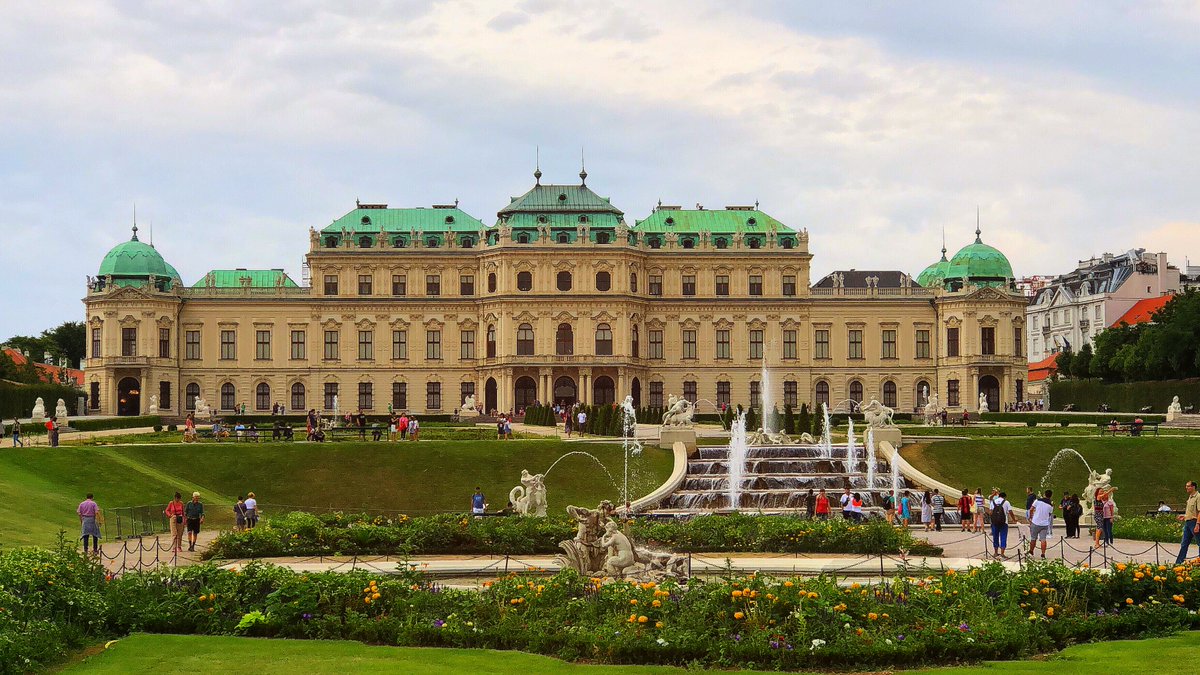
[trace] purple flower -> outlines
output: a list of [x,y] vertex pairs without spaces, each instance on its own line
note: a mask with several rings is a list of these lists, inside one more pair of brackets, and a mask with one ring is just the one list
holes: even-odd
[[968,624],[966,622],[962,622],[958,627],[961,632],[969,632],[970,628]]
[[311,620],[312,618],[312,614],[310,613],[303,613],[302,615],[302,619],[307,620]]
[[781,645],[778,641],[772,640],[769,644],[772,649],[779,649]]
[[905,640],[905,635],[903,634],[901,634],[897,636],[897,640],[902,642],[903,641]]
[[739,633],[731,636],[734,641],[740,643],[742,637]]
[[443,627],[445,624],[444,620],[439,619],[433,621],[433,626],[439,628]]

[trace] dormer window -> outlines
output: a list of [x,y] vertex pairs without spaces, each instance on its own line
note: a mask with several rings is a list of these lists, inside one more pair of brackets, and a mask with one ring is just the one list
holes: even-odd
[[548,218],[544,215],[539,215],[537,218],[537,222],[541,224],[544,224],[548,222]]
[[407,246],[407,242],[405,238],[401,237],[397,237],[392,244],[396,248],[404,248]]
[[557,235],[557,242],[561,244],[565,244],[569,243],[569,234],[566,232],[559,232]]
[[469,237],[463,237],[460,242],[460,248],[473,248],[473,240]]
[[787,249],[792,249],[794,244],[793,245],[793,240],[789,237],[784,237],[779,240],[782,248]]
[[759,249],[761,244],[760,240],[757,238],[750,238],[748,241],[748,247],[751,249]]
[[561,202],[566,201],[567,197],[565,193],[560,193],[558,196],[558,200]]
[[747,219],[747,224],[752,227],[756,225],[757,223],[756,219],[752,217]]
[[690,249],[694,248],[694,240],[689,237],[681,240],[682,248],[686,249]]
[[371,221],[370,217],[366,216],[363,216],[360,221],[362,225],[368,226],[371,225]]
[[445,224],[452,224],[456,221],[455,220],[453,216],[446,216],[444,220]]
[[426,248],[435,248],[439,247],[439,243],[438,239],[434,237],[430,237],[426,242]]
[[728,246],[728,239],[721,237],[714,239],[715,248],[720,249],[726,249]]
[[674,218],[669,216],[665,219],[665,223],[669,226],[673,226],[675,222]]
[[338,243],[338,239],[334,236],[330,236],[325,239],[325,247],[329,248],[333,248],[337,247]]
[[596,244],[606,244],[610,243],[610,236],[608,232],[598,232],[596,235]]
[[661,246],[661,240],[657,237],[650,237],[647,241],[651,249],[659,249]]
[[529,244],[529,233],[522,232],[517,235],[517,242],[521,244]]
[[359,239],[359,248],[370,248],[372,243],[370,237],[364,236]]
[[588,219],[586,215],[580,215],[577,220],[581,223],[587,223]]

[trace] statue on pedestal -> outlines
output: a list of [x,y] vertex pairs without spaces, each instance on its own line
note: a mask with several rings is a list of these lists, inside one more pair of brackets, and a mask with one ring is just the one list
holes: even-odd
[[872,399],[869,403],[861,408],[865,419],[869,427],[878,428],[894,427],[893,419],[894,411],[892,408],[883,405],[878,400]]
[[333,406],[332,410],[334,423],[336,425],[340,417],[340,411],[339,398],[338,394],[334,394],[333,399]]
[[194,403],[194,417],[198,420],[210,420],[212,413],[211,408],[203,397],[197,396]]
[[1173,397],[1172,401],[1168,407],[1166,413],[1166,421],[1172,421],[1183,414],[1183,409],[1178,395]]
[[33,423],[39,423],[45,421],[46,412],[44,402],[42,397],[37,397],[31,415]]
[[563,567],[571,567],[582,574],[618,578],[634,578],[647,581],[660,581],[667,578],[683,578],[687,576],[686,558],[672,553],[655,551],[635,546],[628,536],[619,530],[618,522],[610,520],[616,509],[610,501],[606,500],[595,509],[568,506],[567,511],[578,524],[575,539],[559,542],[564,554],[559,554],[558,561]]
[[66,426],[68,423],[68,411],[64,399],[59,398],[56,405],[55,414],[56,421],[59,426]]
[[676,396],[671,394],[668,400],[668,405],[666,410],[662,416],[662,427],[669,427],[674,426],[679,427],[688,427],[692,426],[695,409],[694,405],[685,398]]
[[927,401],[923,409],[924,422],[926,426],[933,426],[937,425],[939,418],[939,399],[937,393],[927,394]]
[[521,485],[514,487],[509,494],[509,500],[512,504],[515,512],[521,515],[531,515],[545,518],[547,506],[546,491],[543,474],[532,475],[526,470],[522,470]]
[[459,410],[459,417],[475,417],[480,414],[476,407],[474,394],[470,394],[465,397],[464,402]]
[[149,415],[155,415],[159,413],[157,395],[151,394],[149,401],[149,405],[147,413]]
[[978,412],[980,414],[984,414],[989,412],[988,399],[986,393],[979,393]]

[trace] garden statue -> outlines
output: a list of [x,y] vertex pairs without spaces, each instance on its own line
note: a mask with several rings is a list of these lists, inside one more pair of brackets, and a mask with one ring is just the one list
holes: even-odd
[[616,578],[622,578],[637,565],[632,544],[627,536],[619,530],[618,522],[610,520],[604,524],[604,533],[600,540],[600,545],[605,551],[606,556],[603,571],[604,575]]
[[471,417],[478,416],[480,412],[476,409],[475,402],[475,398],[474,394],[468,394],[465,398],[464,402],[459,410],[459,417]]
[[766,431],[760,426],[754,433],[750,434],[747,440],[747,445],[753,446],[768,445],[789,445],[793,444],[792,438],[784,432],[774,432]]
[[[1107,468],[1104,473],[1100,473],[1094,470],[1090,470],[1089,475],[1089,482],[1084,492],[1085,510],[1085,515],[1090,515],[1093,510],[1093,506],[1096,500],[1100,496],[1104,496],[1110,499],[1117,488],[1111,485],[1112,473],[1112,468]],[[1115,519],[1117,510],[1114,502],[1114,517]]]
[[693,404],[685,398],[676,396],[671,394],[668,401],[667,409],[662,416],[662,427],[690,427],[692,426],[695,409]]
[[208,420],[211,418],[212,412],[210,407],[202,396],[197,396],[194,403],[194,418],[200,420]]
[[933,393],[928,396],[928,400],[923,409],[924,419],[926,426],[933,426],[937,424],[939,419],[939,401],[937,393]]
[[894,427],[893,418],[894,410],[880,403],[878,400],[872,399],[868,404],[862,407],[865,419],[869,427],[876,428]]
[[979,414],[984,414],[989,412],[988,399],[986,393],[981,392],[979,396],[978,411]]
[[1172,421],[1183,414],[1183,409],[1178,395],[1173,397],[1171,404],[1168,407],[1166,413],[1166,421]]
[[522,470],[521,479],[521,485],[514,487],[509,494],[509,500],[512,504],[515,512],[521,515],[531,515],[545,518],[547,506],[546,491],[543,474],[532,475],[526,470]]
[[68,422],[68,413],[64,399],[60,398],[57,401],[55,412],[55,416],[57,423],[61,426],[67,426]]
[[335,393],[333,397],[333,406],[332,410],[333,414],[332,417],[335,423],[335,425],[340,416],[339,396]]
[[42,397],[37,397],[31,415],[33,423],[39,423],[45,421],[46,412],[44,402]]
[[801,443],[808,444],[815,444],[815,439],[810,433],[806,432],[802,432],[799,439]]
[[147,409],[147,414],[151,415],[155,415],[159,413],[157,396],[153,394],[150,397],[148,411]]
[[686,558],[672,553],[655,551],[635,546],[628,536],[618,530],[619,524],[611,519],[616,507],[606,499],[596,509],[568,506],[567,511],[578,525],[575,538],[558,543],[563,552],[558,557],[559,564],[590,576],[605,576],[619,578],[635,578],[647,581],[660,581],[667,578],[686,578]]

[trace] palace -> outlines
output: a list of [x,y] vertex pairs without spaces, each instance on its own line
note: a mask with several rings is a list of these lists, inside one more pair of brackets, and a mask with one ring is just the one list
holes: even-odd
[[621,211],[586,185],[586,171],[573,185],[543,185],[538,171],[532,189],[500,209],[492,226],[451,205],[404,209],[363,203],[319,231],[311,229],[306,265],[313,283],[299,286],[282,270],[213,270],[189,287],[151,245],[132,238],[109,251],[87,288],[87,393],[93,414],[145,414],[153,393],[162,415],[182,415],[202,395],[216,411],[269,411],[278,402],[291,411],[332,410],[336,396],[342,411],[451,413],[472,393],[485,411],[516,411],[533,402],[614,402],[630,393],[637,405],[661,406],[671,392],[697,402],[701,413],[729,404],[760,405],[764,363],[769,370],[769,400],[782,404],[827,403],[834,409],[873,399],[904,412],[923,405],[928,391],[953,411],[975,410],[984,393],[992,410],[1025,396],[1024,301],[1005,256],[977,238],[947,261],[945,254],[915,280],[899,271],[837,271],[810,285],[809,232],[790,228],[753,205],[715,210],[659,205],[643,219],[628,223]]

